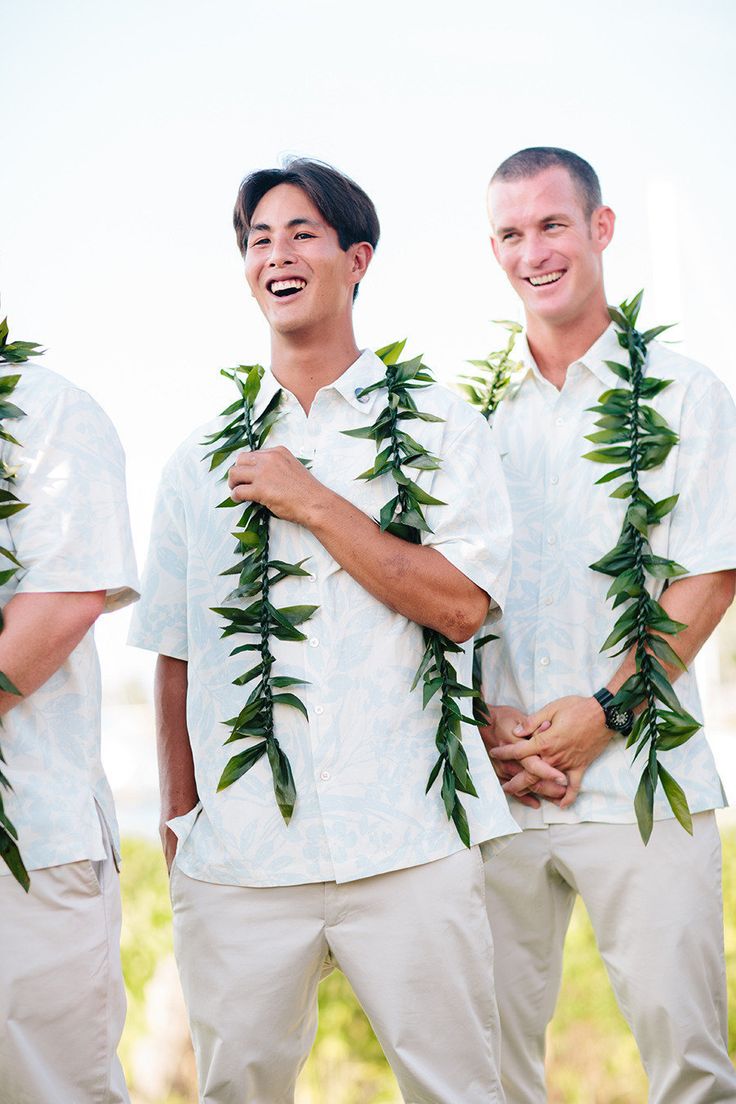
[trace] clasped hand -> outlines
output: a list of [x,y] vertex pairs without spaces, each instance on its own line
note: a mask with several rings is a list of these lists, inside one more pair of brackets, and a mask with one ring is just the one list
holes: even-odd
[[278,518],[307,526],[321,503],[325,492],[324,487],[286,447],[278,446],[257,451],[239,453],[227,476],[233,502],[253,501],[264,505]]
[[535,794],[553,801],[563,808],[569,807],[578,796],[585,770],[601,754],[611,737],[600,704],[592,697],[568,696],[555,700],[528,718],[511,707],[495,707],[490,710],[491,726],[480,730],[489,754],[506,793],[515,796],[525,804],[535,807],[540,806]]

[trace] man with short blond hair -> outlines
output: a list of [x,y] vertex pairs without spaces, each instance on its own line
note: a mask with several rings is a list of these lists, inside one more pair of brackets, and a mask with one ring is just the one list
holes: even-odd
[[[609,364],[625,357],[610,319],[603,283],[603,254],[614,234],[614,212],[603,203],[596,174],[588,163],[570,151],[540,146],[515,153],[494,172],[488,198],[493,252],[525,307],[526,333],[520,386],[502,402],[493,421],[514,513],[513,575],[498,643],[484,651],[483,685],[492,720],[483,735],[523,833],[487,866],[488,908],[496,945],[496,984],[502,1023],[502,1077],[509,1104],[540,1104],[545,1100],[544,1037],[559,991],[564,938],[577,893],[586,905],[619,1005],[634,1033],[649,1080],[651,1104],[715,1104],[736,1099],[736,1078],[726,1050],[726,1004],[720,878],[720,842],[713,812],[725,799],[703,731],[680,746],[658,754],[685,791],[693,818],[692,837],[676,821],[660,787],[655,794],[653,835],[645,848],[637,829],[634,800],[643,764],[625,744],[634,718],[609,702],[636,668],[633,654],[613,658],[599,651],[617,617],[607,596],[610,579],[590,568],[618,542],[628,504],[624,496],[609,497],[610,486],[595,486],[601,470],[586,458],[600,393],[623,385]],[[691,662],[733,599],[736,562],[736,411],[726,388],[708,369],[654,342],[648,346],[647,371],[672,382],[652,403],[680,438],[666,464],[640,472],[641,488],[657,501],[679,495],[675,508],[657,527],[652,550],[688,569],[679,579],[649,579],[650,590],[672,620],[688,626],[671,641],[688,671],[665,665],[685,710],[702,718]],[[565,773],[566,787],[542,777],[544,764]]]

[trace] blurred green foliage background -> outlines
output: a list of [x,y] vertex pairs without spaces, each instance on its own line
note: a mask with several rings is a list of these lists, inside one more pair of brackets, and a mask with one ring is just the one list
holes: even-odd
[[[122,886],[124,905],[122,953],[129,1003],[127,1025],[120,1048],[134,1104],[194,1104],[196,1098],[193,1061],[172,958],[171,917],[165,868],[159,850],[149,842],[128,839],[123,846]],[[646,1100],[646,1081],[635,1044],[616,1006],[584,908],[578,901],[567,940],[562,991],[548,1040],[548,1079],[550,1104],[635,1104]],[[343,975],[335,971],[320,987],[320,1024],[315,1046],[298,1082],[296,1104],[401,1104],[398,1089],[369,1024]],[[724,849],[724,901],[726,921],[726,952],[730,996],[736,995],[736,826],[722,829]],[[736,1023],[732,1015],[729,1027],[729,1047],[732,1058],[736,1055]]]

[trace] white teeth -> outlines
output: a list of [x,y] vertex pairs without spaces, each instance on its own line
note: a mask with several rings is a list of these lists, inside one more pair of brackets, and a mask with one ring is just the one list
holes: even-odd
[[293,289],[300,290],[306,286],[306,282],[300,279],[287,279],[272,282],[270,286],[270,290],[275,293],[286,290],[289,290]]
[[539,286],[555,282],[563,275],[563,271],[558,271],[534,277],[529,277],[529,282],[534,286]]

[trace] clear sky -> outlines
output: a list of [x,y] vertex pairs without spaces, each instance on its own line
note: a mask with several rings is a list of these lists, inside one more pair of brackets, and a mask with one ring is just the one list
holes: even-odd
[[[733,215],[736,17],[730,0],[623,0],[609,7],[588,2],[380,0],[358,5],[347,0],[170,2],[166,0],[0,0],[0,294],[15,337],[40,341],[48,348],[47,363],[92,392],[115,420],[127,451],[133,522],[142,561],[158,470],[180,439],[230,400],[218,367],[268,358],[267,330],[246,290],[230,221],[240,177],[293,151],[330,161],[356,178],[376,202],[384,234],[355,310],[359,343],[376,347],[402,336],[444,377],[458,373],[466,357],[481,356],[498,343],[489,320],[520,314],[489,252],[484,206],[485,181],[501,159],[527,144],[552,144],[574,149],[593,163],[620,221],[606,260],[610,301],[647,287],[644,322],[680,321],[681,347],[736,384],[731,343],[731,268],[736,237]],[[141,661],[118,652],[106,671],[113,682],[141,669]],[[117,614],[99,632],[107,654],[122,641],[125,617]]]

